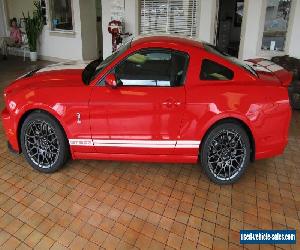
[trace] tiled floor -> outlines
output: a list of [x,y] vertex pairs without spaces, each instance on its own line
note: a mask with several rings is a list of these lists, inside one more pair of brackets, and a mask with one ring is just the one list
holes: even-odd
[[[115,249],[171,249],[175,248],[192,249],[236,249],[243,248],[239,243],[239,229],[282,229],[289,228],[298,230],[298,246],[281,245],[273,246],[245,245],[246,249],[300,249],[300,112],[294,112],[288,147],[283,155],[274,159],[258,161],[252,164],[239,182],[231,186],[217,186],[210,182],[199,166],[179,164],[151,164],[96,161],[70,161],[64,169],[54,174],[41,174],[31,169],[22,156],[13,155],[7,151],[5,138],[1,126],[0,157],[0,245],[3,249],[27,249],[31,248],[42,249],[63,249],[67,248],[78,249],[95,249],[100,248]],[[0,90],[19,75],[33,67],[29,62],[23,63],[20,58],[12,58],[6,62],[0,61]],[[1,109],[3,106],[3,100],[1,96]]]

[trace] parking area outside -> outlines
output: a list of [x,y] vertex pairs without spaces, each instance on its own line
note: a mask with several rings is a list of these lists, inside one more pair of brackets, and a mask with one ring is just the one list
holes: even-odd
[[[185,164],[170,164],[132,163],[101,161],[71,161],[59,172],[52,174],[44,174],[34,171],[25,161],[22,155],[11,154],[8,150],[2,124],[0,130],[0,244],[2,249],[63,249],[67,248],[82,249],[198,249],[300,249],[300,112],[293,112],[289,136],[289,143],[283,155],[272,159],[262,160],[252,163],[239,182],[233,185],[221,186],[214,184],[208,180],[200,166]],[[297,229],[297,245],[239,245],[241,229]],[[35,67],[34,63],[24,63],[21,58],[12,57],[7,61],[0,61],[0,91],[17,77]],[[2,93],[0,98],[1,110],[4,106]],[[40,67],[50,62],[38,61]]]

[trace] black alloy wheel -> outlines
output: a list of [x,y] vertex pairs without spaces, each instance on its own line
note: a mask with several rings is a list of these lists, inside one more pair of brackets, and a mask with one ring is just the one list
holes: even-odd
[[201,164],[209,178],[214,182],[218,184],[232,184],[238,180],[244,172],[250,161],[250,144],[248,136],[244,129],[238,123],[223,123],[213,128],[207,135],[202,143],[200,156]]
[[21,131],[21,147],[26,159],[33,168],[39,171],[47,173],[53,172],[57,170],[64,165],[68,158],[69,154],[69,149],[68,144],[66,138],[62,129],[55,119],[48,115],[42,112],[34,112],[29,115],[25,120],[22,126]]

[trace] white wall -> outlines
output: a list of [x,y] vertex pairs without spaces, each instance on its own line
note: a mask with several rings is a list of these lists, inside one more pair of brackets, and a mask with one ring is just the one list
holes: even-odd
[[111,35],[108,31],[108,24],[111,20],[111,9],[112,1],[110,0],[102,0],[102,23],[103,41],[103,57],[104,59],[111,54],[112,50],[112,40]]
[[218,0],[200,0],[200,14],[199,23],[200,21],[198,35],[199,33],[199,39],[213,44],[215,32],[216,10],[217,12],[216,6],[217,8],[216,1]]
[[7,30],[8,26],[7,28],[7,19],[5,10],[6,6],[5,7],[5,2],[4,0],[0,0],[0,37],[6,36],[8,35]]
[[[44,59],[57,60],[61,59],[68,60],[90,60],[98,58],[97,32],[96,13],[96,9],[95,0],[72,0],[74,32],[61,32],[51,31],[50,26],[50,20],[48,20],[48,25],[45,27],[40,39],[39,55]],[[48,14],[49,12],[49,3],[48,5]]]
[[40,38],[39,56],[40,54],[42,58],[53,60],[59,59],[76,60],[83,60],[82,47],[81,28],[80,11],[80,7],[79,0],[73,0],[72,2],[74,23],[74,32],[55,32],[50,30],[50,23],[49,25],[50,20],[48,20],[48,25],[46,25]]
[[128,32],[132,33],[134,37],[139,35],[139,0],[126,0],[125,3],[125,26],[126,32]]
[[244,13],[241,36],[240,57],[244,59],[247,59],[257,57],[258,49],[258,41],[260,38],[260,32],[261,26],[259,25],[263,24],[262,17],[262,11],[263,1],[265,0],[257,0],[253,1],[249,0],[245,0]]
[[[108,31],[108,24],[111,20],[111,10],[113,1],[111,0],[102,0],[102,19],[103,41],[103,58],[105,58],[111,54],[112,52],[112,39],[111,35]],[[138,34],[138,24],[139,24],[138,20],[139,16],[138,9],[138,0],[126,0],[125,3],[125,32],[127,32],[131,33],[135,36],[139,35]]]
[[[50,29],[49,19],[47,24],[44,28],[39,40],[39,48],[38,53],[41,58],[56,60],[62,59],[67,60],[82,60],[83,56],[82,48],[81,29],[81,22],[80,15],[79,0],[72,0],[73,5],[74,23],[74,33],[52,32]],[[14,17],[19,18],[23,17],[22,13],[23,11],[26,15],[29,11],[31,15],[34,8],[33,4],[34,0],[0,0],[0,4],[2,8],[4,2],[7,5],[6,12],[9,20]],[[47,8],[49,5],[47,0],[47,2]],[[0,18],[3,18],[2,13]],[[49,13],[49,7],[47,12]],[[8,29],[8,24],[6,26]],[[1,14],[1,8],[0,11]]]
[[289,48],[289,55],[292,56],[296,57],[300,59],[300,26],[299,28],[300,20],[300,2],[299,0],[295,0],[297,1],[292,2],[292,8],[294,8],[294,12],[292,17],[293,19],[289,28],[290,29]]
[[34,7],[34,0],[6,0],[9,19],[11,19],[14,17],[18,18],[22,18],[23,16],[22,12],[24,12],[25,16],[26,16],[28,12],[31,14],[32,14]]
[[82,50],[82,54],[83,60],[89,60],[96,59],[98,58],[98,54],[97,37],[96,8],[96,4],[95,0],[80,0],[80,6],[81,28]]

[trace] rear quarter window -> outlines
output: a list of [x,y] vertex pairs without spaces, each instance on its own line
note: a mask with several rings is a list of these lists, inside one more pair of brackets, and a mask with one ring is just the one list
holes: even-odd
[[232,80],[234,76],[234,72],[230,69],[220,64],[208,59],[204,59],[202,62],[200,74],[200,80],[205,80],[207,81],[211,80],[215,81],[217,80],[221,81]]

